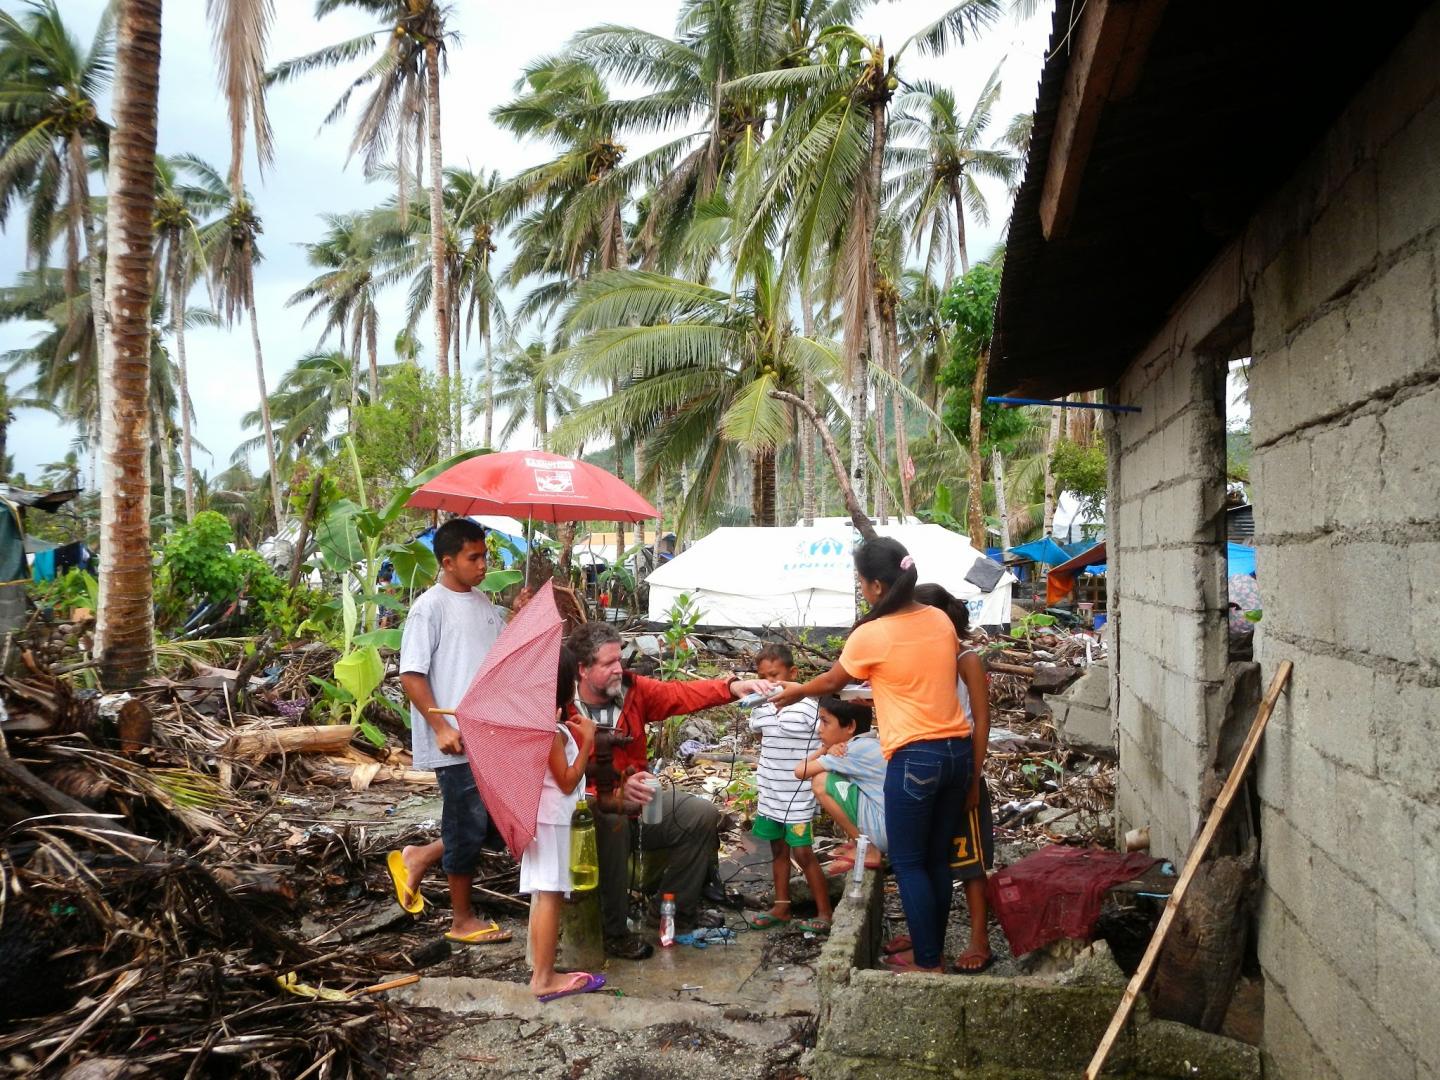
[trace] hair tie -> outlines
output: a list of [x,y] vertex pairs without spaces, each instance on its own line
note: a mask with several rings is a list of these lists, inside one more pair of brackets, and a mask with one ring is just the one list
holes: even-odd
[[908,554],[903,557],[900,563],[901,570],[908,570],[914,568],[914,559]]

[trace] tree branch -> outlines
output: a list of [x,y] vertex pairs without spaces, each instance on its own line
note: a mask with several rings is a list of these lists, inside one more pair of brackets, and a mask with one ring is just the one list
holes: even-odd
[[877,536],[872,521],[860,505],[828,426],[811,404],[802,398],[787,391],[772,389],[769,393],[771,397],[795,407],[807,417],[818,433],[839,485],[844,502],[855,527],[866,540],[874,540]]

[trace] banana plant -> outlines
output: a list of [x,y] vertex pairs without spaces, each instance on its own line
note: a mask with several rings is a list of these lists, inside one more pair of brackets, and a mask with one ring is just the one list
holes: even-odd
[[[335,504],[317,530],[317,544],[327,568],[340,575],[340,604],[343,626],[341,654],[334,667],[334,684],[315,679],[332,699],[349,706],[351,721],[372,744],[384,746],[384,734],[363,716],[371,702],[391,703],[378,692],[384,678],[384,664],[379,648],[400,648],[401,630],[377,628],[380,607],[402,608],[399,598],[380,593],[377,582],[382,561],[389,558],[400,582],[410,588],[433,581],[437,568],[433,553],[417,540],[402,544],[381,542],[389,526],[399,518],[414,491],[447,468],[473,457],[492,452],[483,448],[464,451],[430,467],[394,494],[384,508],[378,512],[366,506],[366,488],[353,442],[347,436],[346,443],[361,503],[341,499]],[[491,588],[505,588],[506,582],[496,582]],[[402,718],[408,720],[407,712],[397,709]]]

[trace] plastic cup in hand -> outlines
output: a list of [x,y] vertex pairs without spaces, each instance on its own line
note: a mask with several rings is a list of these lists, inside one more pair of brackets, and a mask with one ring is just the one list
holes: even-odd
[[651,800],[643,805],[641,816],[642,824],[653,825],[659,825],[663,820],[664,815],[660,795],[662,783],[659,778],[650,778],[642,781],[651,793]]
[[862,900],[864,895],[863,888],[866,855],[870,841],[867,835],[860,834],[856,842],[855,862],[851,875],[851,882],[846,894],[848,899],[857,900]]

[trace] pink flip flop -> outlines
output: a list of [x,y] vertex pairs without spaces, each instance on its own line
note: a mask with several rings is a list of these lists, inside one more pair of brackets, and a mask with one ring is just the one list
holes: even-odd
[[[594,974],[583,972],[574,972],[572,976],[572,984],[565,989],[538,996],[537,1000],[543,1004],[563,997],[594,992],[604,987],[606,983],[606,977],[602,974]],[[577,984],[575,980],[584,980]]]

